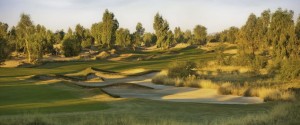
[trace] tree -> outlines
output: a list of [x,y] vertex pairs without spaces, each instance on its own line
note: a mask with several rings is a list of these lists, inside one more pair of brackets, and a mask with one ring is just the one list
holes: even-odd
[[75,28],[75,35],[78,41],[83,42],[81,41],[85,40],[85,32],[86,32],[84,27],[79,24],[77,24]]
[[148,47],[155,44],[156,40],[157,39],[155,34],[149,33],[145,33],[143,39],[143,41],[146,47],[147,46]]
[[116,45],[120,46],[124,48],[131,46],[131,38],[129,30],[127,29],[125,29],[121,28],[117,30],[116,33]]
[[180,27],[175,27],[174,31],[174,35],[175,43],[180,43],[184,42],[184,38],[183,34],[185,34],[181,31]]
[[4,23],[0,22],[0,64],[7,58],[9,54],[8,41],[8,34],[7,36],[8,32],[7,34],[8,25]]
[[167,39],[165,43],[166,45],[163,46],[170,46],[175,44],[174,35],[171,30],[167,32],[169,33],[168,34]]
[[216,34],[211,34],[207,36],[207,41],[210,42],[221,42],[220,37],[221,33],[214,33]]
[[300,15],[299,15],[296,23],[295,30],[296,36],[299,41],[300,39]]
[[66,57],[76,56],[80,53],[81,49],[81,43],[76,37],[73,33],[73,31],[69,28],[68,32],[65,36],[62,43],[63,52]]
[[58,31],[57,30],[54,34],[54,39],[55,43],[59,44],[59,42],[60,44],[63,39],[65,35],[65,32],[62,30]]
[[296,40],[295,28],[293,18],[294,11],[283,10],[279,8],[276,12],[272,14],[272,17],[269,30],[269,39],[270,39],[273,50],[272,52],[273,56],[277,58],[282,59],[293,57],[297,57],[299,55],[297,54],[299,51],[299,47]]
[[94,44],[94,40],[89,29],[85,29],[84,32],[83,36],[83,40],[81,42],[81,47],[84,48],[89,48]]
[[271,19],[271,12],[270,10],[266,10],[262,12],[260,17],[258,18],[258,22],[256,23],[258,23],[257,27],[258,31],[257,41],[258,41],[262,42],[259,47],[260,49],[264,49],[269,46],[268,34],[269,30],[270,23]]
[[189,43],[192,44],[193,42],[193,36],[191,30],[186,30],[184,34],[184,39],[185,43]]
[[119,26],[119,24],[117,20],[115,19],[114,14],[110,12],[106,9],[103,15],[102,22],[102,28],[101,37],[102,45],[104,46],[108,46],[106,47],[111,48],[112,45],[114,45],[115,39],[115,33]]
[[207,31],[205,30],[207,30],[206,27],[205,27],[201,25],[196,25],[193,31],[194,33],[194,44],[197,44],[202,45],[206,44]]
[[11,48],[11,51],[18,51],[16,52],[20,51],[21,47],[22,46],[18,43],[17,38],[16,28],[13,26],[9,32],[8,35],[8,43]]
[[245,25],[243,26],[242,27],[240,32],[239,33],[239,41],[240,53],[241,55],[250,54],[253,56],[255,55],[255,52],[258,48],[258,44],[256,40],[255,42],[255,37],[257,36],[257,32],[258,34],[256,27],[257,29],[256,22],[257,24],[257,19],[256,15],[252,14],[248,17],[248,19]]
[[102,23],[100,22],[98,23],[94,23],[91,28],[91,35],[94,39],[94,43],[97,45],[98,45],[103,42],[101,41],[102,35],[101,37],[102,29]]
[[231,43],[236,43],[236,37],[239,30],[237,27],[230,27],[227,33],[227,41]]
[[133,39],[133,48],[137,47],[137,46],[141,45],[142,41],[143,43],[143,38],[144,32],[145,30],[140,22],[138,23],[137,23],[136,27],[136,31],[133,35],[134,39],[133,37],[134,41]]
[[16,28],[17,32],[17,37],[18,41],[21,45],[23,49],[24,50],[26,51],[28,62],[31,63],[35,61],[38,61],[40,56],[34,54],[36,54],[41,53],[38,51],[43,51],[39,48],[41,48],[39,41],[35,40],[35,35],[37,35],[35,29],[35,27],[31,20],[29,15],[25,14],[21,14],[21,18]]
[[153,28],[154,28],[156,36],[157,36],[157,40],[156,44],[158,48],[166,49],[170,46],[169,45],[168,43],[164,43],[167,41],[168,37],[169,25],[167,21],[163,19],[161,15],[158,13],[157,13],[154,18]]

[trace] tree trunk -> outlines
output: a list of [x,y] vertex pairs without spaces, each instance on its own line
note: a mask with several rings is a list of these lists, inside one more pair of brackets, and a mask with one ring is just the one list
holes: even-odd
[[28,56],[28,61],[30,64],[32,60],[31,59],[31,53],[29,48],[29,44],[27,39],[25,39],[26,48]]

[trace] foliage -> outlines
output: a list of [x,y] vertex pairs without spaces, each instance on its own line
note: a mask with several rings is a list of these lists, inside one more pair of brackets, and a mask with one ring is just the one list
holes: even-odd
[[129,30],[127,29],[125,29],[121,28],[117,30],[116,33],[116,45],[123,47],[123,48],[130,47],[132,43],[131,42],[131,38]]
[[77,39],[76,38],[73,34],[72,30],[70,28],[67,34],[66,34],[64,39],[62,43],[63,48],[63,52],[66,57],[76,56],[80,53],[81,49],[81,44],[79,40]]
[[90,38],[87,38],[81,42],[81,47],[84,48],[90,48],[93,44],[93,39],[89,37]]
[[0,22],[0,64],[8,57],[9,53],[8,41],[8,37],[7,33],[8,25],[4,23]]
[[155,34],[149,33],[145,33],[143,37],[143,41],[145,46],[149,47],[150,46],[155,45],[156,40],[157,38]]
[[273,57],[282,59],[285,58],[300,56],[297,54],[299,50],[298,49],[299,45],[296,43],[295,34],[295,30],[293,18],[293,11],[283,10],[279,8],[276,12],[272,14],[272,16],[269,29],[269,37],[273,50],[271,51],[273,55]]
[[169,25],[167,21],[163,19],[163,17],[158,13],[157,13],[154,18],[153,28],[154,28],[156,36],[157,36],[157,39],[156,44],[158,48],[167,49],[170,47],[170,43],[168,42],[170,42],[168,37],[170,36],[169,29]]
[[133,34],[133,39],[132,43],[133,49],[134,49],[139,46],[143,43],[143,36],[145,31],[145,27],[144,29],[142,25],[139,21],[139,23],[137,23],[136,28],[136,30]]
[[196,25],[193,31],[194,35],[193,39],[194,38],[193,44],[204,45],[206,44],[207,30],[207,28],[201,25]]
[[98,22],[100,23],[96,23],[92,24],[91,31],[91,35],[94,39],[95,43],[95,45],[98,45],[102,43],[101,38],[103,37],[101,36],[102,30],[102,26],[103,28],[102,22]]
[[280,79],[287,80],[295,79],[300,78],[300,60],[298,59],[292,59],[288,60],[284,60],[282,63],[282,65],[279,72],[278,76]]
[[229,29],[225,30],[220,33],[220,41],[223,42],[236,43],[236,41],[239,30],[237,27],[230,27]]
[[184,41],[184,34],[181,30],[180,27],[175,27],[174,32],[174,37],[175,43],[183,43]]
[[193,42],[193,36],[191,30],[186,30],[184,34],[184,39],[185,43],[189,43],[192,44]]
[[186,61],[176,61],[172,63],[171,63],[169,67],[168,68],[168,77],[173,78],[186,78],[191,75],[194,75],[195,73],[194,69],[196,68],[196,64],[194,62]]
[[113,44],[114,45],[116,37],[115,35],[117,28],[118,30],[119,24],[117,20],[116,18],[115,20],[114,14],[111,12],[110,12],[106,9],[103,15],[102,20],[101,27],[102,25],[101,34],[101,38],[102,46],[110,48],[111,48]]

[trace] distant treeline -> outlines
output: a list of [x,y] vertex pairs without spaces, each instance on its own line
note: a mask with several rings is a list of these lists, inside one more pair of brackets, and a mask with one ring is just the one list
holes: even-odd
[[207,28],[201,25],[196,25],[192,31],[190,30],[182,31],[180,27],[176,27],[174,31],[170,30],[168,22],[158,12],[154,17],[153,27],[155,32],[153,33],[146,32],[141,23],[137,23],[136,29],[132,34],[127,28],[120,28],[118,22],[113,13],[106,10],[103,14],[102,21],[93,24],[91,28],[85,28],[79,24],[75,27],[75,31],[72,31],[70,27],[66,33],[62,30],[54,32],[51,31],[39,24],[35,25],[27,14],[21,14],[20,20],[16,26],[12,26],[11,28],[5,23],[0,22],[0,62],[2,62],[9,57],[11,52],[20,52],[26,54],[29,63],[40,61],[44,54],[51,54],[55,55],[62,54],[67,57],[72,56],[76,56],[84,49],[96,48],[99,49],[109,49],[113,48],[128,49],[135,49],[140,47],[157,45],[158,48],[167,49],[179,43],[187,43],[197,45],[204,45],[208,42],[224,42],[235,43],[239,45],[239,55],[242,57],[248,56],[253,59],[267,55],[273,58],[286,58],[299,57],[300,21],[299,17],[296,23],[293,19],[294,11],[278,9],[273,13],[266,9],[259,17],[253,14],[250,15],[245,25],[240,28],[232,27],[227,30],[217,33],[211,35],[207,35]]

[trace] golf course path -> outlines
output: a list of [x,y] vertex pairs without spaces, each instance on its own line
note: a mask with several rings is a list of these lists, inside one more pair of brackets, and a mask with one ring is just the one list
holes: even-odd
[[[219,95],[216,89],[190,88],[192,87],[178,87],[162,85],[153,84],[150,79],[158,73],[150,73],[145,75],[137,76],[131,76],[124,78],[113,79],[109,79],[103,82],[93,83],[77,82],[77,84],[81,86],[94,87],[101,87],[105,91],[112,94],[117,95],[123,98],[141,98],[155,100],[159,100],[179,102],[186,102],[207,103],[230,104],[250,104],[263,103],[263,99],[256,97],[247,97],[231,95]],[[126,83],[141,86],[145,87],[133,87],[122,85],[116,85],[116,84]]]

